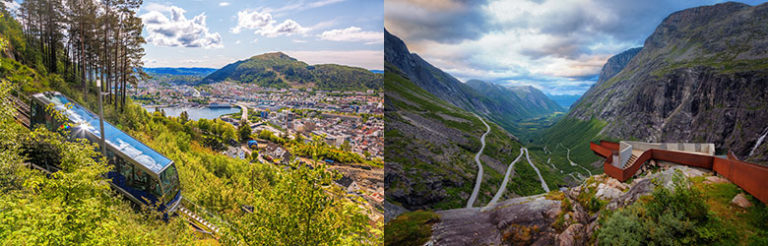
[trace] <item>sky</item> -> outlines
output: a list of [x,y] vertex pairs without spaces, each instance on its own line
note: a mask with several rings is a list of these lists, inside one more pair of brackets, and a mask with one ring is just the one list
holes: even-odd
[[145,25],[143,33],[146,40],[144,62],[146,67],[199,67],[220,68],[230,63],[263,53],[280,51],[309,64],[333,63],[379,70],[383,68],[383,0],[280,0],[236,1],[183,0],[165,1],[145,0],[138,13]]
[[[627,1],[607,0],[387,0],[384,7],[385,28],[405,42],[411,52],[417,53],[428,62],[463,81],[479,79],[506,85],[531,85],[550,95],[581,95],[597,80],[600,70],[608,58],[630,48],[640,47],[665,17],[676,11],[698,6],[715,4],[724,1],[659,0]],[[742,1],[753,6],[764,1]]]

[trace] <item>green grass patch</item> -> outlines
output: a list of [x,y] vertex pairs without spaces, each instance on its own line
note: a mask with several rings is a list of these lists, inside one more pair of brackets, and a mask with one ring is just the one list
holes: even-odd
[[431,211],[424,211],[420,210],[402,214],[385,225],[384,244],[387,245],[411,245],[418,246],[422,245],[428,241],[432,234],[432,225],[440,220],[439,215]]

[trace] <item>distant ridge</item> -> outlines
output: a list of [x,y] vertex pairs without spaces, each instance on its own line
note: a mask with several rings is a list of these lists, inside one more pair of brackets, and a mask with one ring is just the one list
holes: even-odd
[[206,76],[212,73],[218,69],[213,68],[191,67],[158,67],[150,68],[146,67],[142,69],[148,73],[164,74],[173,75],[191,75]]
[[213,83],[225,81],[233,81],[245,83],[254,83],[261,86],[276,88],[313,88],[327,90],[355,90],[378,89],[382,87],[383,74],[376,74],[363,68],[332,64],[310,65],[280,52],[274,52],[254,56],[248,59],[238,61],[227,65],[202,79],[201,83]]

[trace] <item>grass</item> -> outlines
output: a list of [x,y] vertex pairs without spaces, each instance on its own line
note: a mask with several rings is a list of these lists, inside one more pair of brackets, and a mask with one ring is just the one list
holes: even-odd
[[704,177],[698,177],[692,179],[694,187],[704,194],[704,198],[711,212],[715,214],[722,222],[724,227],[737,232],[737,236],[742,244],[765,245],[768,243],[768,209],[765,204],[761,202],[747,193],[745,193],[747,198],[754,206],[746,209],[738,207],[730,203],[734,196],[745,191],[732,183],[725,183],[703,184]]
[[418,246],[422,245],[428,241],[432,234],[432,225],[440,220],[439,215],[431,211],[426,211],[420,210],[402,214],[385,225],[384,244],[387,245],[411,245]]
[[682,175],[675,178],[675,189],[667,189],[662,186],[656,188],[652,194],[642,197],[632,205],[612,212],[607,210],[601,217],[601,228],[597,235],[603,243],[608,242],[632,245],[637,244],[704,244],[727,245],[766,245],[768,241],[768,208],[758,200],[748,195],[747,198],[755,205],[746,209],[730,204],[731,199],[736,195],[744,191],[732,183],[703,184],[704,177],[686,179]]

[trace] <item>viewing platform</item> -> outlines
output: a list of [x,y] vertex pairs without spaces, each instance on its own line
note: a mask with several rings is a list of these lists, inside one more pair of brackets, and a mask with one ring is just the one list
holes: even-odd
[[711,170],[734,183],[764,203],[768,203],[768,167],[742,161],[729,154],[725,159],[714,155],[715,145],[711,143],[651,143],[627,141],[613,142],[600,140],[599,143],[590,142],[590,149],[596,154],[606,159],[603,165],[605,174],[623,182],[634,176],[643,164],[651,160],[664,161]]

